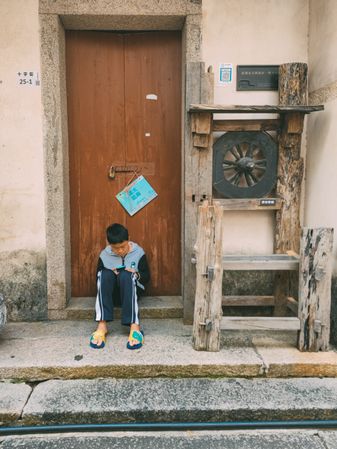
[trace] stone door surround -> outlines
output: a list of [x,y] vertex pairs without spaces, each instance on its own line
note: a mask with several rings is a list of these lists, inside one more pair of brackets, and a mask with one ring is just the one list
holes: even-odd
[[[151,30],[182,30],[183,88],[183,103],[185,96],[191,101],[189,92],[194,91],[196,80],[194,76],[189,76],[189,72],[199,63],[201,47],[201,0],[78,0],[74,1],[62,0],[40,0],[39,7],[41,54],[41,68],[43,115],[43,142],[45,159],[46,217],[48,307],[49,319],[63,319],[64,310],[70,297],[71,286],[70,271],[70,222],[68,148],[67,115],[65,63],[65,29],[90,30],[132,31]],[[182,153],[183,157],[182,166],[186,172],[189,168],[185,163],[184,155],[189,147],[189,136],[186,132],[187,110],[188,105],[183,104],[183,124]],[[187,186],[183,185],[181,190],[185,192]],[[199,98],[193,98],[193,102],[199,102]],[[183,214],[182,229],[184,229],[184,212]],[[182,182],[186,178],[183,173]],[[184,278],[184,264],[182,280]]]

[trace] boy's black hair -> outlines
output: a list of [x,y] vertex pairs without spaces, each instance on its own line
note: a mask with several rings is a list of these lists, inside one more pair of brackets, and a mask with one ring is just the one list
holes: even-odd
[[106,233],[109,244],[117,244],[129,240],[129,236],[128,231],[123,225],[116,223],[114,223],[107,228]]

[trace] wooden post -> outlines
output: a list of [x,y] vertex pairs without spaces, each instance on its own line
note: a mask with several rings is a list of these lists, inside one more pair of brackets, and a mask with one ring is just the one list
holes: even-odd
[[299,295],[298,316],[300,320],[300,329],[298,341],[298,348],[302,351],[327,351],[329,347],[330,325],[331,287],[332,259],[333,235],[333,229],[325,228],[312,229],[304,228],[302,232],[301,245],[301,252],[299,278]]
[[[274,252],[279,253],[285,253],[290,250],[298,253],[300,244],[300,208],[301,186],[303,177],[304,165],[301,155],[301,136],[303,129],[304,113],[292,112],[283,115],[281,121],[281,129],[279,140],[277,195],[282,201],[282,207],[276,212],[276,222]],[[307,95],[307,65],[302,63],[282,64],[279,70],[279,105],[306,105]],[[274,316],[284,316],[287,309],[287,299],[289,295],[290,283],[289,273],[280,273],[275,275],[275,289],[274,293],[275,299]]]
[[[183,252],[184,256],[183,281],[184,324],[192,324],[193,320],[195,291],[196,286],[195,277],[195,266],[191,264],[191,259],[193,255],[193,246],[196,241],[198,217],[198,207],[203,199],[211,197],[212,193],[212,137],[208,139],[209,147],[201,149],[198,147],[194,146],[194,138],[192,129],[195,125],[192,121],[192,114],[186,113],[185,120],[185,182],[184,235],[184,245]],[[186,65],[186,92],[185,105],[187,110],[192,103],[212,103],[213,97],[213,74],[205,71],[204,63],[195,62],[191,62]],[[197,128],[200,132],[205,130]]]
[[307,79],[308,69],[307,64],[303,63],[288,63],[280,65],[279,70],[279,105],[307,105]]
[[222,280],[223,276],[222,257],[222,232],[223,210],[219,203],[209,206],[206,200],[203,205],[199,207],[199,216],[197,241],[195,246],[196,262],[196,292],[193,329],[193,345],[195,350],[219,351],[220,347],[220,322],[222,314]]

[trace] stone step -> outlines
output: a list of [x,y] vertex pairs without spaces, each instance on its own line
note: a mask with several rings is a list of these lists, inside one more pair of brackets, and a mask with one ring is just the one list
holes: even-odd
[[[20,389],[21,405],[17,405],[20,425],[47,425],[70,424],[121,423],[210,422],[238,422],[288,420],[337,420],[337,379],[302,378],[288,379],[198,378],[181,378],[177,379],[161,378],[127,379],[99,379],[53,380],[39,383],[30,391],[19,384],[11,385],[11,390]],[[8,400],[0,410],[0,418],[3,423],[8,423]],[[0,398],[9,394],[12,399],[16,393],[8,390],[8,385],[0,383]]]
[[144,345],[140,350],[131,351],[126,348],[129,328],[120,324],[117,320],[108,324],[109,331],[104,349],[92,349],[89,345],[89,337],[96,327],[96,323],[88,320],[79,321],[63,320],[36,322],[26,322],[8,323],[0,334],[0,381],[11,380],[32,382],[53,379],[88,379],[113,377],[118,378],[171,377],[205,377],[209,376],[242,377],[313,377],[317,376],[332,377],[337,376],[337,353],[333,350],[326,352],[310,353],[297,351],[297,331],[275,331],[271,333],[266,331],[224,331],[221,335],[220,352],[194,351],[192,344],[192,326],[183,324],[182,319],[144,319],[145,341]]
[[[181,296],[154,296],[150,297],[143,297],[139,299],[140,314],[141,318],[151,318],[155,319],[162,318],[182,318],[183,314],[183,305]],[[95,304],[96,298],[92,297],[80,297],[71,299],[64,312],[64,317],[61,319],[76,320],[93,319],[95,311]],[[121,315],[121,309],[117,306],[115,309],[115,318],[119,319]]]
[[1,449],[70,449],[74,448],[89,449],[128,449],[132,448],[143,449],[170,449],[174,448],[185,449],[203,449],[207,448],[218,449],[236,449],[240,448],[251,449],[337,449],[337,431],[327,431],[321,432],[305,430],[283,430],[278,431],[214,431],[210,432],[200,431],[150,432],[95,432],[94,434],[82,433],[38,435],[15,436],[3,437],[1,441]]

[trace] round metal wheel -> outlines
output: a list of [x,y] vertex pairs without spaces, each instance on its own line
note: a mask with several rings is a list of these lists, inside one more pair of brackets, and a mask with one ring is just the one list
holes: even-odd
[[261,132],[228,132],[219,138],[213,147],[213,188],[222,196],[228,198],[256,198],[264,196],[272,190],[276,181],[277,173],[277,145],[268,133]]

